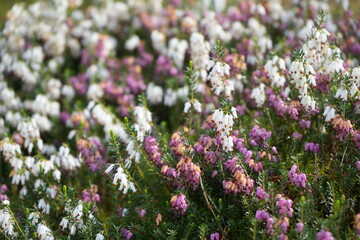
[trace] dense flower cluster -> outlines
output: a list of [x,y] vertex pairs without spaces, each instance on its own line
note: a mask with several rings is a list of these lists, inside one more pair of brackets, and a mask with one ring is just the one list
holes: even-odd
[[15,4],[4,17],[0,37],[0,239],[186,239],[357,239],[360,235],[360,92],[360,21],[357,1],[301,0],[236,1],[216,0],[187,1],[177,0],[57,0],[49,1],[42,0],[29,4]]

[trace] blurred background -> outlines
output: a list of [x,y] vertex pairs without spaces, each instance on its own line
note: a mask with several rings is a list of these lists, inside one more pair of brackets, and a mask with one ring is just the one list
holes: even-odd
[[[19,3],[23,2],[27,4],[35,2],[40,0],[4,0],[0,0],[0,24],[1,30],[3,25],[6,18],[6,13],[15,3]],[[360,0],[349,0],[350,4],[350,8],[353,12],[355,17],[360,15]],[[335,4],[340,2],[344,0],[329,0],[329,2],[335,3],[329,6],[333,6],[332,10],[332,14],[338,14],[342,9],[338,7],[340,6],[337,4]],[[285,6],[294,0],[282,0]],[[241,0],[227,0],[227,2],[239,2],[243,0]],[[92,0],[83,0],[84,3],[91,1]],[[42,1],[52,1],[50,0],[41,0]],[[168,2],[165,0],[163,0],[163,2]],[[307,0],[302,0],[305,1],[309,1]],[[184,0],[182,1],[186,1],[188,0]],[[201,1],[203,0],[199,0],[197,1]],[[117,0],[120,1],[122,0]]]
[[22,2],[29,3],[35,2],[36,0],[4,0],[0,0],[0,23],[1,29],[3,25],[6,17],[6,12],[16,3]]

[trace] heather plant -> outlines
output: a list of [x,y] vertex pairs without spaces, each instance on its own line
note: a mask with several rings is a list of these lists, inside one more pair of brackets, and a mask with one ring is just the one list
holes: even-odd
[[280,0],[258,1],[133,1],[94,0],[84,3],[80,0],[55,0],[15,5],[7,14],[0,40],[0,239],[96,239],[214,239],[358,239],[360,235],[360,90],[359,41],[360,18],[350,10],[355,1],[289,1],[284,6]]

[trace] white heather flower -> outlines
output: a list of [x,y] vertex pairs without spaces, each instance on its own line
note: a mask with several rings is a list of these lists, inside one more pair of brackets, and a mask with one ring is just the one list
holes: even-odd
[[352,69],[349,81],[354,83],[357,87],[360,87],[360,67],[356,67]]
[[205,41],[204,37],[201,33],[195,32],[190,37],[191,57],[195,71],[199,74],[202,81],[206,81],[206,67],[210,59],[210,46],[209,42]]
[[116,164],[110,164],[106,170],[105,170],[104,174],[106,175],[110,173],[113,169],[115,165]]
[[152,83],[149,83],[147,87],[146,94],[148,101],[152,104],[158,104],[162,102],[163,95],[163,91],[161,87],[155,85],[151,82]]
[[165,34],[157,30],[153,31],[152,31],[151,35],[152,45],[155,50],[164,55],[165,55],[167,50],[166,45],[166,38]]
[[221,24],[217,21],[215,12],[211,11],[208,11],[205,17],[201,20],[200,25],[204,27],[205,28],[205,32],[209,38],[211,44],[215,44],[216,40],[220,40],[225,43],[229,42],[231,40],[231,36],[230,32],[225,31]]
[[45,225],[41,223],[39,225],[38,223],[37,230],[37,234],[40,240],[53,240],[55,239],[50,229]]
[[61,146],[59,151],[56,155],[52,155],[50,159],[51,163],[52,162],[61,168],[65,170],[73,170],[81,165],[81,158],[77,158],[70,154],[70,149],[66,146]]
[[152,121],[151,113],[149,110],[142,106],[137,106],[134,108],[134,112],[135,122],[134,127],[137,133],[137,137],[138,141],[142,142],[144,138],[145,134],[151,131],[151,125],[150,125]]
[[188,112],[191,107],[191,103],[190,102],[186,102],[184,106],[184,110],[183,111],[184,113],[188,113]]
[[46,191],[48,197],[54,199],[57,193],[56,189],[51,187],[49,188],[47,188]]
[[96,234],[96,239],[94,240],[105,240],[105,238],[101,233],[97,233],[99,234]]
[[35,120],[37,126],[39,126],[39,130],[42,132],[47,131],[45,132],[49,132],[50,131],[52,127],[52,123],[49,119],[49,118],[40,114],[36,113],[31,117]]
[[80,200],[78,204],[76,207],[75,207],[72,213],[72,217],[77,220],[80,220],[82,218],[83,214],[83,206]]
[[27,180],[29,180],[30,175],[29,171],[22,169],[18,170],[14,170],[14,174],[12,178],[12,184],[14,184],[18,185],[20,182],[23,186]]
[[340,98],[344,101],[347,101],[348,97],[348,92],[347,90],[343,88],[339,88],[336,93],[335,98]]
[[[15,232],[14,231],[14,225],[15,223],[13,217],[10,213],[7,206],[6,208],[0,210],[0,227],[4,233],[10,236],[13,236]],[[6,200],[1,203],[4,205],[9,205],[10,203],[10,202]]]
[[186,40],[181,40],[177,38],[171,38],[169,42],[169,47],[167,53],[168,57],[172,60],[174,64],[178,69],[182,69],[186,51],[188,47],[188,44]]
[[70,233],[71,235],[75,235],[76,231],[76,227],[75,224],[73,224],[70,229]]
[[177,98],[177,94],[173,89],[169,88],[167,88],[165,92],[164,101],[164,105],[167,106],[174,106],[176,103]]
[[331,122],[333,118],[334,120],[335,116],[335,109],[330,106],[326,106],[324,111],[323,116],[325,116],[325,122]]
[[32,173],[36,176],[38,176],[41,170],[42,171],[46,174],[54,169],[54,162],[50,160],[51,161],[44,159],[39,159],[32,167]]
[[38,208],[41,210],[42,210],[43,213],[49,214],[50,212],[50,205],[46,203],[47,202],[43,199],[40,199],[38,204]]
[[316,104],[315,100],[314,100],[308,95],[301,97],[301,102],[300,102],[303,107],[307,110],[315,110],[316,106]]
[[54,117],[58,117],[60,113],[60,104],[56,101],[51,101],[44,95],[38,94],[40,95],[37,95],[34,101],[26,101],[25,103],[25,107],[35,113],[40,113],[38,114],[46,115]]
[[140,43],[140,38],[136,35],[134,35],[130,37],[125,43],[125,49],[130,50],[128,51],[132,51],[136,48],[137,48]]
[[232,23],[231,30],[231,35],[236,39],[240,39],[244,33],[245,30],[244,27],[241,22],[237,21],[236,21]]
[[5,160],[9,161],[14,158],[15,158],[17,154],[21,154],[21,150],[20,145],[16,144],[18,143],[9,142],[11,141],[7,138],[6,137],[3,141],[3,144],[0,144],[0,151],[2,151],[5,158]]
[[75,95],[75,91],[73,87],[69,85],[64,85],[61,90],[62,95],[66,97],[69,101],[73,99]]
[[126,168],[130,168],[132,162],[130,161],[134,159],[136,163],[139,163],[140,161],[140,156],[141,156],[139,152],[135,149],[135,145],[134,141],[130,140],[131,139],[126,139],[127,144],[126,151],[128,153],[128,157],[125,160],[125,166]]
[[269,77],[271,81],[271,86],[282,87],[284,86],[286,80],[284,75],[282,73],[283,70],[285,70],[285,63],[284,59],[277,57],[279,56],[274,56],[273,59],[267,61],[267,62],[264,67],[267,72]]
[[192,106],[197,112],[201,113],[202,109],[201,107],[202,107],[201,103],[197,100],[194,100],[194,102],[189,102],[189,101],[185,103],[183,112],[185,113],[189,113],[188,112]]
[[55,181],[60,182],[61,176],[61,172],[57,169],[54,170],[52,175]]
[[217,132],[220,134],[220,138],[223,146],[223,150],[228,152],[233,150],[233,139],[231,135],[232,129],[234,123],[234,119],[237,119],[237,116],[236,109],[232,107],[231,112],[231,114],[224,114],[223,110],[219,109],[215,110],[212,116],[212,119],[216,125]]
[[260,85],[252,90],[251,97],[252,98],[255,100],[257,107],[259,107],[263,106],[264,103],[266,98],[265,91],[265,85],[261,83]]
[[19,194],[21,199],[25,199],[24,198],[27,194],[28,192],[26,187],[24,186],[23,186],[20,191]]
[[62,55],[65,49],[66,45],[66,39],[64,34],[59,32],[59,33],[52,35],[46,42],[44,48],[46,52],[50,55],[54,56],[58,56]]
[[102,96],[103,98],[104,93],[102,89],[99,84],[91,84],[89,87],[88,92],[87,90],[87,95],[89,99],[93,100],[100,99]]
[[136,191],[134,184],[130,181],[128,180],[127,176],[124,171],[120,166],[116,171],[116,173],[114,176],[113,181],[113,185],[115,185],[119,183],[119,187],[118,191],[122,191],[124,194],[128,194],[127,193],[130,188],[133,192],[137,192]]
[[40,188],[44,188],[45,186],[45,184],[43,180],[41,179],[36,179],[35,183],[34,184],[34,189],[37,190]]
[[207,66],[207,70],[210,70],[209,74],[207,78],[210,82],[211,86],[211,90],[213,91],[215,95],[221,95],[221,93],[224,93],[225,97],[230,97],[231,92],[234,90],[234,82],[226,78],[230,75],[230,66],[227,64],[223,62],[210,60]]
[[29,215],[29,220],[31,221],[32,225],[36,225],[38,223],[40,216],[37,212],[31,212]]
[[63,217],[62,220],[59,225],[62,227],[62,231],[63,230],[67,229],[69,222],[69,220],[65,217]]

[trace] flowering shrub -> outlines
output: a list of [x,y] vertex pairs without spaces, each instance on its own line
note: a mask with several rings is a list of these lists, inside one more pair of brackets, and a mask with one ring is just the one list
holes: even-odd
[[290,1],[287,9],[280,0],[258,1],[241,1],[234,5],[223,0],[201,1],[92,0],[83,5],[82,0],[37,1],[31,5],[17,4],[6,14],[7,21],[0,35],[0,231],[1,239],[210,239],[356,239],[360,237],[360,65],[360,18],[352,14],[348,1],[339,1],[335,15],[326,1]]

